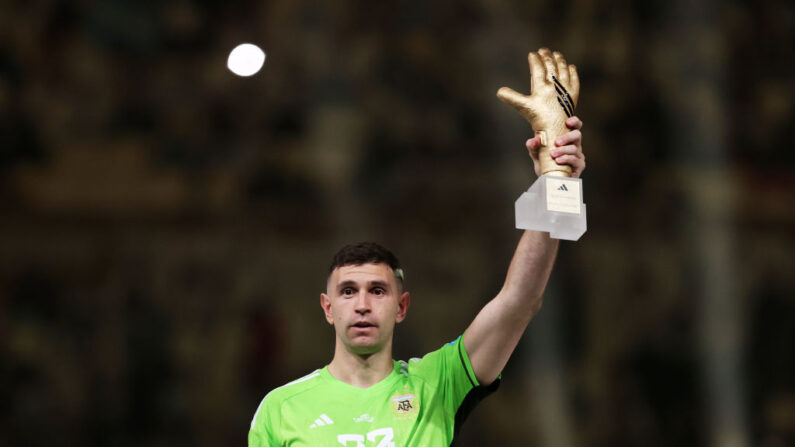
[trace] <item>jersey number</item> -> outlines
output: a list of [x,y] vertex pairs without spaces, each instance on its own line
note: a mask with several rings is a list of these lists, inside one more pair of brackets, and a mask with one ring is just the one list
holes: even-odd
[[[374,443],[380,438],[380,440],[374,447],[395,447],[395,443],[393,441],[394,434],[392,428],[383,428],[371,431],[366,434],[366,439]],[[338,442],[344,446],[349,447],[366,447],[365,440],[365,435],[357,434],[342,434],[338,436]],[[354,444],[349,444],[350,441]]]

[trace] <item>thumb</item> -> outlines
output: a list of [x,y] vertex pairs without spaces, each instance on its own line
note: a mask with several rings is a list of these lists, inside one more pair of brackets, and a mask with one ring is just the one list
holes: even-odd
[[540,148],[541,148],[541,142],[540,137],[536,135],[532,138],[526,141],[526,147],[530,156],[533,161],[537,161]]
[[526,103],[528,99],[525,95],[523,95],[508,87],[503,87],[498,90],[497,95],[499,99],[515,108],[515,109],[520,110],[526,108]]

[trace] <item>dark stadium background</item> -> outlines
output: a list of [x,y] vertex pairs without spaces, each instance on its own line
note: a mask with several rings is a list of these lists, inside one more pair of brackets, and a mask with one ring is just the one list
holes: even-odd
[[[333,338],[317,304],[330,256],[345,242],[373,239],[390,246],[402,260],[413,299],[408,321],[398,328],[395,356],[403,359],[424,354],[455,338],[500,286],[519,232],[513,229],[513,202],[534,178],[523,144],[530,127],[494,94],[503,85],[528,92],[527,52],[545,46],[562,51],[579,69],[583,86],[577,114],[583,119],[588,166],[584,178],[589,230],[578,243],[563,243],[544,306],[505,371],[502,389],[476,409],[463,431],[464,446],[782,446],[795,444],[795,152],[793,148],[795,5],[782,1],[511,1],[372,2],[127,0],[57,2],[4,0],[0,8],[0,446],[244,446],[250,419],[265,392],[329,362]],[[269,55],[263,70],[251,78],[238,78],[225,68],[227,53],[241,42],[258,43]]]

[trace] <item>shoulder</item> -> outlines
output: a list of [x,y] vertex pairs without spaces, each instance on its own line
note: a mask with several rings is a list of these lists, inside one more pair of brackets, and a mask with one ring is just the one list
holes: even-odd
[[284,402],[302,394],[320,385],[321,370],[318,369],[313,372],[274,389],[267,393],[260,403],[255,413],[251,424],[253,428],[259,416],[267,411],[268,408],[277,408]]
[[402,368],[412,375],[424,377],[444,375],[450,364],[457,361],[461,355],[460,349],[461,337],[445,344],[439,348],[426,354],[421,358],[412,358],[407,362],[400,362]]
[[318,369],[302,377],[287,383],[272,390],[266,395],[264,400],[277,401],[284,401],[311,389],[319,385],[321,382],[320,378],[322,370]]

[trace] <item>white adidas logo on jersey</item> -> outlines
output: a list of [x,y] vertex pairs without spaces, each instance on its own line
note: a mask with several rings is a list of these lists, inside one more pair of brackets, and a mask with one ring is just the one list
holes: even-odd
[[330,425],[334,423],[332,419],[328,416],[325,414],[321,414],[318,419],[317,418],[311,426],[310,424],[310,429],[315,429],[313,428],[321,427],[326,425]]

